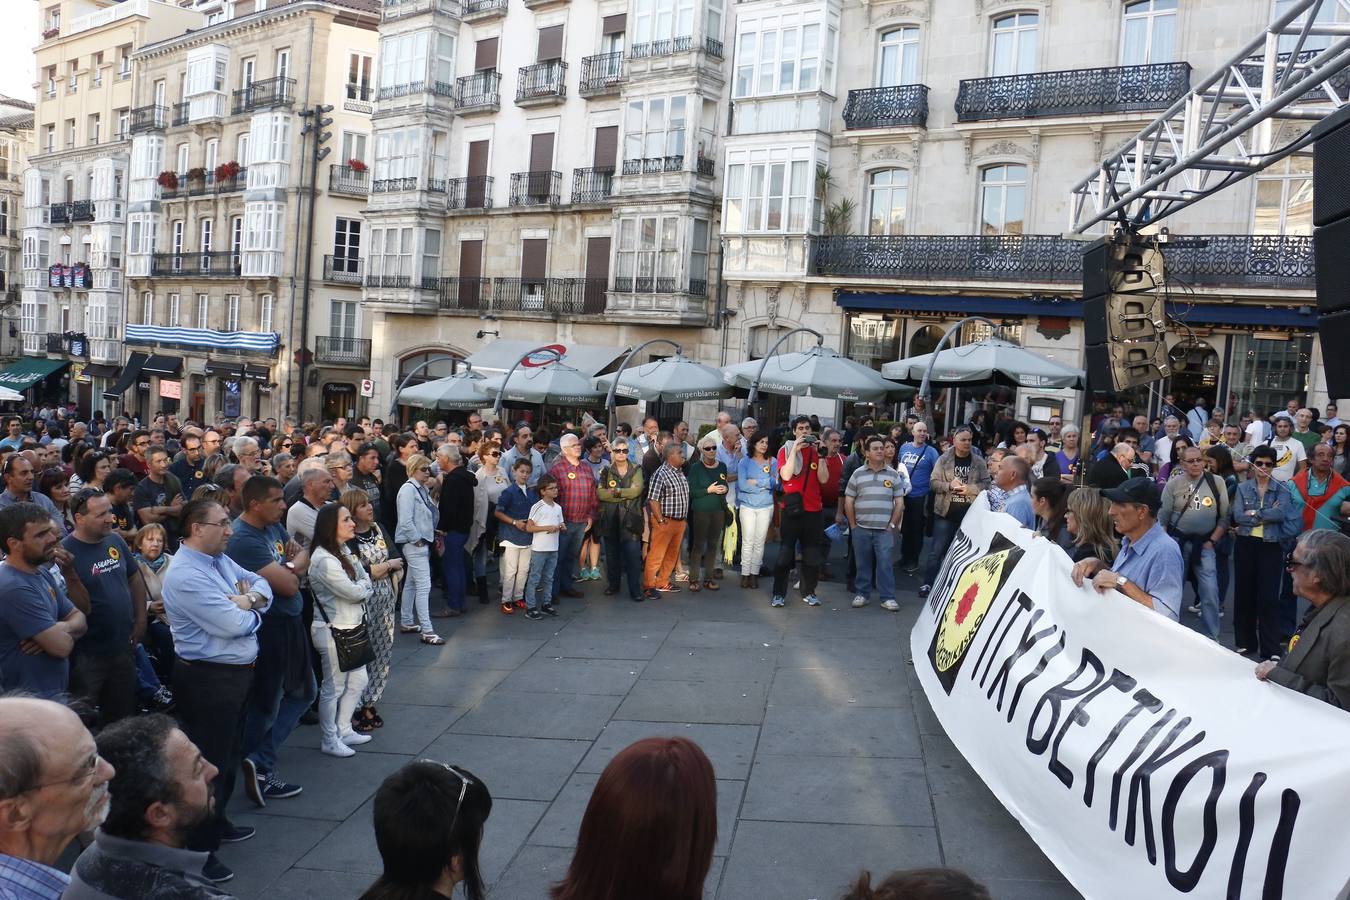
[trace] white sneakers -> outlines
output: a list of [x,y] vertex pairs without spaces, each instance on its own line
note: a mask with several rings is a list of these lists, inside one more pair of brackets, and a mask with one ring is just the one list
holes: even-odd
[[852,608],[861,608],[868,605],[868,599],[865,595],[859,594],[853,598],[851,604]]
[[881,606],[884,610],[895,612],[900,610],[900,605],[893,599],[882,601]]
[[340,740],[334,741],[325,739],[321,745],[321,752],[328,755],[342,758],[354,756],[356,751]]
[[343,743],[350,747],[358,746],[369,742],[373,739],[371,735],[358,733],[353,730],[348,730],[340,733],[340,738]]

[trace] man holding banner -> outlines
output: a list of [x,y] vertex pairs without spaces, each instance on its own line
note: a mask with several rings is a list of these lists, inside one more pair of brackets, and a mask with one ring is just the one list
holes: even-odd
[[1073,567],[1072,577],[1076,585],[1082,586],[1087,577],[1100,594],[1114,588],[1130,599],[1179,622],[1182,599],[1184,567],[1179,547],[1157,520],[1161,499],[1156,485],[1150,479],[1130,478],[1121,485],[1101,492],[1111,502],[1110,515],[1117,532],[1122,535],[1121,550],[1115,561],[1113,571],[1095,557],[1082,560]]

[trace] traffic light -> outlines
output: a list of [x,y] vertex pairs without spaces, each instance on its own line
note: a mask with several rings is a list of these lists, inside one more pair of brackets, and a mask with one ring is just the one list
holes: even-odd
[[1092,243],[1084,253],[1083,266],[1084,321],[1087,368],[1091,390],[1123,389],[1159,380],[1171,374],[1165,344],[1166,318],[1162,289],[1165,276],[1164,260],[1157,235],[1141,236],[1118,232]]

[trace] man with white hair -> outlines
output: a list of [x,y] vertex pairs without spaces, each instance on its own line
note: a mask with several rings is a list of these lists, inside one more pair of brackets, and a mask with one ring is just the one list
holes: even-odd
[[69,844],[81,833],[100,826],[108,812],[110,798],[108,786],[115,769],[99,755],[94,739],[73,711],[54,701],[34,698],[0,697],[0,824],[0,897],[27,900],[58,900],[68,888],[71,879],[56,866]]
[[578,598],[584,596],[576,587],[576,569],[584,536],[598,513],[598,496],[594,469],[582,459],[581,441],[575,434],[564,433],[559,442],[561,455],[548,472],[559,482],[559,496],[557,501],[563,508],[565,531],[559,534],[559,554],[553,585],[553,602],[557,604],[559,596]]
[[474,530],[476,478],[464,464],[460,448],[444,443],[437,449],[437,459],[441,474],[439,505],[439,516],[436,528],[437,537],[443,541],[442,568],[445,600],[450,617],[463,614],[467,589],[468,559],[466,551],[470,534]]
[[302,496],[288,511],[286,521],[286,528],[302,549],[308,549],[313,539],[315,522],[319,509],[330,501],[334,488],[334,480],[328,469],[321,464],[307,468],[302,464],[303,470],[299,476]]
[[1172,444],[1181,433],[1181,422],[1178,417],[1169,415],[1163,421],[1164,435],[1156,440],[1152,457],[1160,466],[1170,461],[1170,452]]
[[240,465],[246,468],[251,475],[260,473],[262,464],[260,447],[256,439],[248,436],[235,437],[231,450]]

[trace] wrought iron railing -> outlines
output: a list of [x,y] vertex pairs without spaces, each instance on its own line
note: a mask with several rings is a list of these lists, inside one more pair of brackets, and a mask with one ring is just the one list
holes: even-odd
[[413,177],[379,179],[371,182],[371,193],[382,193],[405,192],[417,190],[417,179]]
[[449,180],[447,193],[448,197],[448,208],[453,209],[492,209],[492,196],[493,176],[467,176]]
[[572,204],[602,202],[611,197],[613,176],[615,171],[612,167],[601,167],[579,168],[573,170],[573,180],[571,198]]
[[374,91],[370,85],[365,85],[358,83],[348,83],[345,88],[347,100],[359,102],[369,102],[373,99]]
[[568,64],[561,60],[549,60],[519,68],[516,102],[566,97],[565,77]]
[[241,256],[238,252],[227,251],[194,252],[185,251],[178,253],[154,253],[151,260],[150,277],[178,276],[209,277],[239,277],[241,270]]
[[618,293],[676,293],[679,289],[679,282],[677,278],[671,277],[637,276],[616,276],[614,280],[614,290]]
[[447,179],[427,178],[427,191],[431,193],[438,193],[443,194],[447,193]]
[[961,80],[956,105],[959,121],[964,122],[996,119],[1116,113],[1165,109],[1190,90],[1190,65],[1182,62],[1144,65],[1056,71]]
[[462,16],[466,18],[503,14],[507,11],[508,0],[464,0]]
[[94,220],[94,206],[92,200],[77,200],[69,204],[71,222],[89,222]]
[[172,126],[178,126],[187,125],[189,122],[189,111],[190,103],[186,101],[172,105]]
[[372,288],[409,288],[413,285],[411,275],[382,274],[373,275],[367,273],[363,282],[365,287]]
[[336,336],[316,336],[316,341],[314,358],[317,364],[360,367],[369,366],[371,359],[371,339]]
[[657,157],[634,159],[623,160],[622,175],[656,174],[666,172],[678,172],[683,169],[684,155],[675,156]]
[[490,309],[495,312],[521,312],[554,315],[572,315],[604,312],[605,279],[578,277],[546,278],[499,278],[493,279]]
[[554,205],[560,202],[561,173],[557,171],[512,172],[511,177],[509,206],[529,206]]
[[294,104],[296,80],[291,78],[278,76],[268,79],[258,80],[246,87],[233,91],[233,114],[238,114],[271,108],[288,107]]
[[624,81],[624,55],[622,50],[610,53],[594,55],[583,58],[579,84],[579,93],[583,96],[592,96],[617,91]]
[[[826,236],[814,238],[813,270],[816,275],[886,279],[959,279],[1074,283],[1081,281],[1083,243],[1058,236],[1033,234],[992,236],[962,235]],[[1198,285],[1277,285],[1290,288],[1312,287],[1315,271],[1311,236],[1196,235],[1174,237],[1175,246],[1164,246],[1164,258],[1168,277],[1178,283]]]
[[843,116],[847,129],[914,126],[925,127],[928,113],[928,86],[919,84],[909,84],[849,90]]
[[699,177],[708,178],[713,178],[715,174],[715,165],[712,157],[699,155],[696,159],[696,172]]
[[485,311],[489,308],[491,280],[487,278],[455,276],[440,278],[437,285],[438,309],[445,310]]
[[363,280],[363,259],[359,257],[350,255],[339,256],[335,255],[324,255],[323,281],[327,282],[360,286]]
[[494,108],[500,103],[500,73],[494,70],[485,70],[457,78],[457,106],[462,112],[476,108],[483,109]]
[[157,130],[163,130],[168,117],[168,107],[161,105],[147,105],[131,109],[129,132],[133,134]]
[[381,86],[378,92],[378,99],[382,101],[398,98],[415,94],[421,94],[426,88],[425,82],[421,80]]
[[47,332],[45,335],[45,350],[49,353],[66,353],[66,346],[63,333],[55,332]]
[[693,296],[706,297],[707,293],[708,283],[706,279],[697,279],[691,278],[689,282],[689,289],[688,293]]
[[629,50],[629,59],[639,59],[657,57],[690,51],[693,47],[693,36],[681,36],[673,38],[664,39],[636,44]]
[[720,60],[724,58],[724,46],[722,41],[709,37],[705,37],[704,48],[706,53],[710,56]]
[[49,213],[50,223],[54,225],[61,224],[68,224],[71,222],[70,209],[70,204],[65,202],[49,204]]
[[[1350,71],[1342,69],[1322,84],[1305,92],[1303,100],[1327,99],[1325,88],[1329,87],[1343,98],[1350,90]],[[1305,66],[1323,51],[1319,50],[1303,50],[1296,54],[1288,52],[1276,54],[1276,85],[1283,78],[1284,70],[1291,65],[1297,70]],[[1249,85],[1256,87],[1260,86],[1264,56],[1254,56],[1238,68]],[[1290,75],[1291,80],[1296,75]]]
[[365,196],[370,192],[371,178],[369,168],[355,169],[348,165],[332,164],[330,168],[330,178],[329,189],[332,193],[356,196]]

